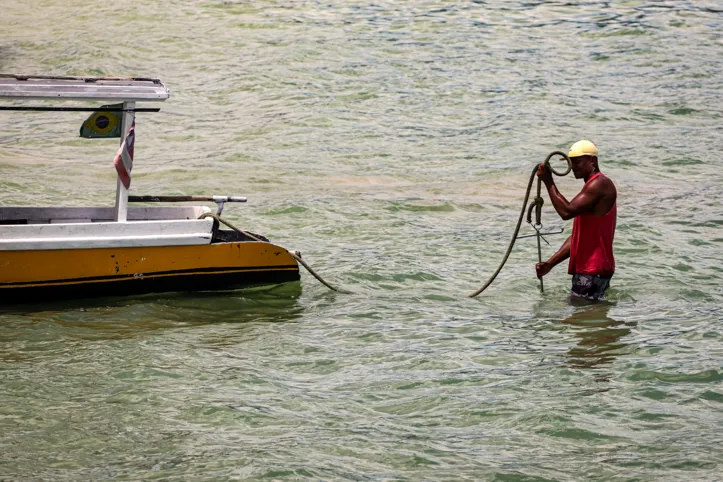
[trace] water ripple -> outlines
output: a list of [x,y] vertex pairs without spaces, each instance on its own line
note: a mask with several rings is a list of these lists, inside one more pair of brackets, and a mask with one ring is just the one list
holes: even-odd
[[[353,291],[352,295],[331,294],[305,274],[300,284],[224,294],[176,295],[30,305],[0,312],[0,474],[9,479],[476,480],[583,480],[713,480],[720,471],[721,367],[721,180],[714,155],[720,150],[721,9],[717,2],[524,1],[322,3],[261,0],[92,4],[83,1],[5,4],[0,23],[0,72],[159,76],[173,93],[158,115],[138,116],[133,191],[142,194],[235,194],[249,196],[249,205],[225,210],[230,221],[298,251],[326,278]],[[508,243],[531,166],[579,138],[592,138],[601,150],[601,168],[615,180],[620,195],[616,253],[618,265],[607,304],[581,308],[566,301],[570,278],[560,268],[550,275],[540,296],[532,269],[538,253],[532,240],[522,239],[494,285],[479,299],[466,298],[496,267]],[[70,112],[51,117],[0,113],[0,183],[3,205],[45,204],[113,204],[115,181],[110,161],[118,143],[73,139],[82,118]],[[559,187],[569,198],[579,190],[580,182],[562,178]],[[546,204],[544,224],[569,229]],[[561,235],[542,248],[547,257],[563,239]]]

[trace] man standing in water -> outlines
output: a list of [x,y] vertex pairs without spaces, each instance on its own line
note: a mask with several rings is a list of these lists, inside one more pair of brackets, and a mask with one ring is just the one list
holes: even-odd
[[593,300],[602,300],[615,269],[615,265],[612,246],[616,224],[616,205],[617,191],[612,181],[600,172],[598,164],[598,150],[592,142],[582,139],[571,146],[568,156],[572,163],[572,171],[576,179],[584,178],[585,184],[581,192],[569,201],[558,191],[549,168],[543,162],[538,168],[537,176],[544,182],[553,206],[563,220],[574,218],[572,234],[557,252],[548,261],[536,264],[537,278],[542,278],[556,265],[570,257],[568,273],[572,275],[572,295]]

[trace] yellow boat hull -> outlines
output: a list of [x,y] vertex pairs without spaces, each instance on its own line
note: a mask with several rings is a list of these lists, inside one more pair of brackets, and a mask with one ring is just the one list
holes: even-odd
[[299,270],[296,261],[284,248],[265,242],[231,242],[204,245],[109,248],[93,249],[0,251],[0,305],[72,298],[81,298],[181,291],[204,291],[229,290],[247,286],[299,280]]

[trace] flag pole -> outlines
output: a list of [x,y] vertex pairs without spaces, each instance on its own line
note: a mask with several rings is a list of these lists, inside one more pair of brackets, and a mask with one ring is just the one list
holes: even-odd
[[[124,185],[119,176],[117,180],[117,188],[115,206],[115,221],[120,222],[127,222],[128,194],[128,190]],[[131,101],[132,102],[124,102],[123,107],[121,129],[121,135],[120,142],[122,146],[134,121],[135,115],[135,102]]]

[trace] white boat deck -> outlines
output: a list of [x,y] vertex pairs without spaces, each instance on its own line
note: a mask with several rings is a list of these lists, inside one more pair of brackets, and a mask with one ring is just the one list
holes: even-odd
[[114,222],[114,208],[110,207],[0,207],[0,250],[83,249],[123,247],[196,245],[210,244],[212,236],[213,218],[198,219],[202,214],[212,212],[206,206],[176,206],[172,207],[129,207],[127,222]]

